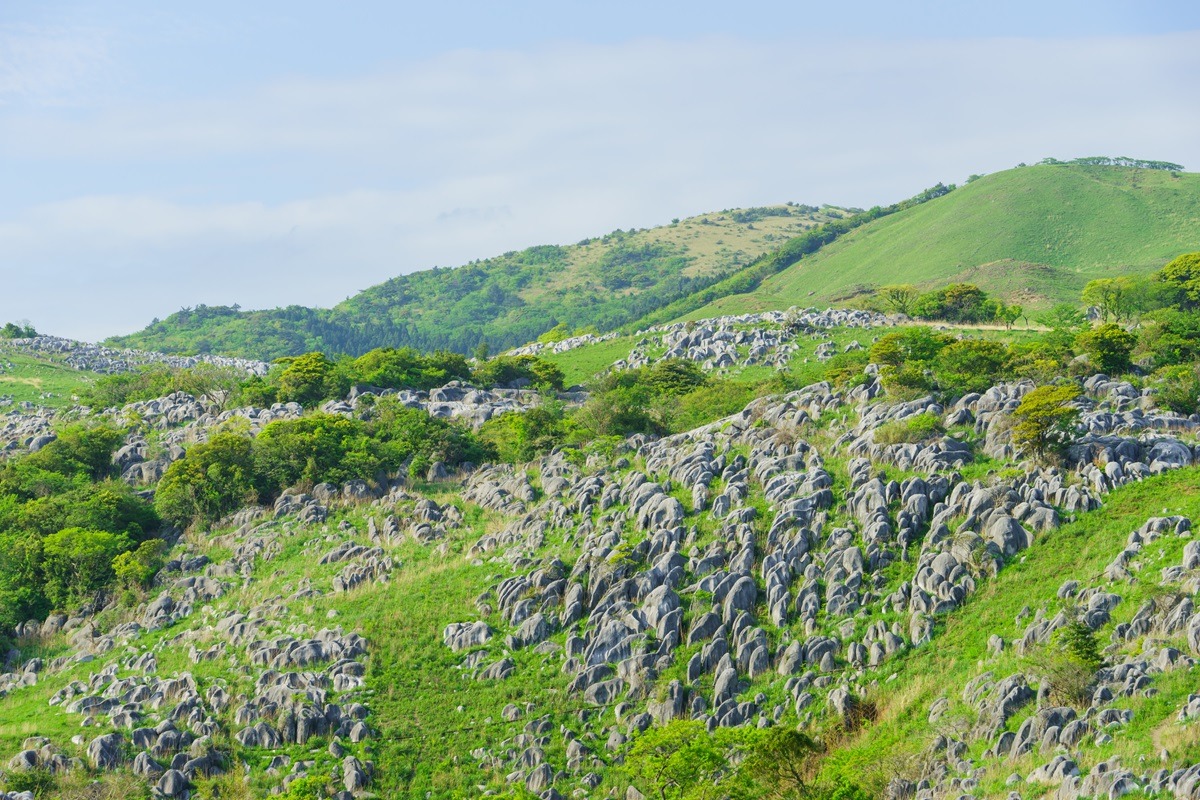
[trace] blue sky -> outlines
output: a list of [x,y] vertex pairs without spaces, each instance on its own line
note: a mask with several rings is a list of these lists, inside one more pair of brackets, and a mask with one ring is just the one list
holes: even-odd
[[559,242],[725,207],[788,201],[866,206],[906,197],[926,186],[1043,158],[1104,154],[1164,159],[1200,167],[1200,4],[1178,2],[904,3],[559,2],[337,3],[3,3],[0,14],[0,320],[28,318],[45,331],[88,339],[128,332],[182,307],[202,303],[266,307],[295,303],[326,306],[395,274],[487,256],[532,244]]

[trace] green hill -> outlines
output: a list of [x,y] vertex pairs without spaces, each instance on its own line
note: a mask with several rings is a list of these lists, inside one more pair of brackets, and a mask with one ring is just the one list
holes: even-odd
[[841,209],[794,205],[780,205],[711,213],[650,229],[617,231],[568,246],[548,245],[533,247],[451,269],[434,268],[387,280],[330,309],[293,307],[243,312],[234,307],[201,306],[180,311],[138,333],[109,340],[117,346],[177,353],[216,353],[270,359],[319,349],[331,353],[358,354],[379,346],[413,346],[424,350],[447,349],[468,353],[485,340],[494,351],[530,341],[561,322],[573,329],[592,327],[606,332],[735,273],[763,253],[820,224],[848,215]]
[[957,281],[973,282],[993,293],[1034,308],[1077,298],[1084,284],[1093,278],[1153,271],[1176,255],[1200,246],[1200,174],[1106,166],[1041,165],[1004,171],[978,179],[948,194],[864,225],[743,294],[727,296],[686,313],[688,318],[784,308],[792,305],[839,304],[882,284],[911,283],[927,289]]

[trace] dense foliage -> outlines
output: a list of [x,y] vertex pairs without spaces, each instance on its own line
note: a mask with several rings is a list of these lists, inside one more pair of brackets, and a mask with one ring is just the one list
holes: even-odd
[[0,328],[0,339],[34,338],[39,334],[32,324],[24,321],[16,323],[10,321]]
[[247,503],[271,502],[287,487],[362,480],[377,483],[404,471],[421,478],[436,461],[452,467],[467,462],[478,463],[494,455],[488,446],[468,430],[384,396],[371,406],[365,420],[317,412],[297,419],[272,422],[254,439],[234,432],[216,433],[208,442],[192,447],[184,458],[172,464],[157,487],[155,506],[162,517],[178,525],[209,525]]
[[563,390],[563,374],[556,365],[535,356],[502,356],[472,365],[464,356],[446,350],[425,354],[411,348],[376,348],[356,358],[345,357],[331,358],[319,351],[281,359],[266,377],[250,376],[236,368],[205,365],[184,369],[152,364],[137,371],[103,376],[81,393],[83,403],[97,407],[115,407],[180,391],[215,402],[220,408],[241,405],[269,406],[277,402],[296,402],[310,407],[327,400],[344,398],[354,385],[377,393],[384,390],[429,390],[459,379],[483,388],[521,386],[550,390]]
[[[0,463],[0,598],[0,629],[10,627],[29,618],[43,618],[52,608],[69,609],[88,601],[111,584],[115,576],[114,564],[123,554],[136,551],[142,543],[152,541],[161,524],[158,516],[150,505],[116,477],[111,455],[122,440],[121,432],[110,427],[74,425],[59,430],[57,439],[38,451]],[[124,575],[137,581],[138,576],[127,571]]]

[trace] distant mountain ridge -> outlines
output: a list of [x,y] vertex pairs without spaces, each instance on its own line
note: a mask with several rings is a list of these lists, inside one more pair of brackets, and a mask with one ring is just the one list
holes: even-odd
[[493,351],[525,343],[561,322],[573,329],[611,330],[719,280],[803,232],[851,214],[845,209],[789,204],[715,212],[649,229],[618,231],[571,245],[541,245],[452,268],[435,268],[399,276],[364,291],[328,310],[298,306],[249,312],[226,306],[202,306],[181,310],[135,334],[110,339],[111,345],[178,353],[212,353],[266,359],[312,351],[358,354],[380,346],[412,346],[423,350],[446,349],[469,353],[485,340]]

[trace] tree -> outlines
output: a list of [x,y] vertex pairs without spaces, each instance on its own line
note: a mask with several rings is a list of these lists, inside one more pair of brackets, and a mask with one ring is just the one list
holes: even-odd
[[537,337],[537,341],[540,343],[550,344],[562,341],[571,336],[570,328],[565,321],[559,323],[544,333]]
[[635,785],[647,796],[661,800],[706,800],[723,796],[718,782],[729,767],[729,761],[718,737],[708,733],[701,722],[677,720],[663,727],[651,727],[635,740],[625,760]]
[[1021,317],[1024,312],[1023,306],[1017,304],[1007,305],[1001,304],[997,312],[997,318],[1005,324],[1006,329],[1011,329],[1013,324]]
[[918,290],[910,284],[902,284],[898,285],[889,285],[881,287],[878,294],[888,308],[899,314],[908,315],[919,294]]
[[1049,689],[1050,695],[1056,703],[1083,707],[1089,703],[1095,682],[1095,672],[1105,665],[1095,633],[1084,623],[1077,619],[1069,622],[1055,632],[1050,644],[1035,657],[1035,661]]
[[279,378],[279,398],[285,402],[297,402],[303,405],[311,406],[328,397],[345,394],[337,391],[335,365],[322,352],[311,352],[289,360]]
[[162,517],[178,525],[209,524],[242,505],[257,499],[255,464],[251,439],[230,433],[217,433],[206,443],[198,444],[189,449],[185,457],[171,464],[158,486],[155,497],[155,508]]
[[1107,323],[1094,329],[1080,334],[1076,340],[1077,345],[1088,354],[1095,366],[1106,373],[1118,373],[1126,371],[1130,368],[1130,355],[1137,343],[1137,338],[1115,323]]
[[950,344],[941,350],[934,360],[934,370],[937,381],[942,389],[959,394],[985,391],[1004,373],[1010,358],[1008,348],[1001,342],[977,339],[965,339]]
[[123,534],[77,528],[68,528],[46,537],[43,543],[43,567],[46,596],[56,608],[68,608],[83,602],[108,585],[113,577],[112,563],[115,558],[132,547],[132,541]]
[[1200,305],[1200,252],[1193,252],[1178,256],[1161,269],[1156,275],[1157,279],[1170,287],[1177,293],[1180,304],[1188,308],[1194,308]]
[[739,769],[763,790],[763,797],[773,800],[792,800],[810,796],[809,790],[818,766],[822,749],[813,739],[795,729],[784,726],[777,726],[761,730],[749,747],[747,755]]
[[1076,384],[1063,384],[1038,387],[1027,393],[1013,413],[1014,425],[1012,430],[1013,442],[1019,449],[1032,451],[1041,458],[1055,445],[1065,442],[1071,433],[1074,422],[1078,419],[1079,411],[1072,404],[1082,393]]
[[1081,297],[1083,303],[1097,308],[1106,322],[1111,318],[1118,321],[1129,316],[1130,310],[1130,297],[1133,287],[1133,281],[1125,276],[1116,278],[1105,278],[1092,280],[1085,285]]

